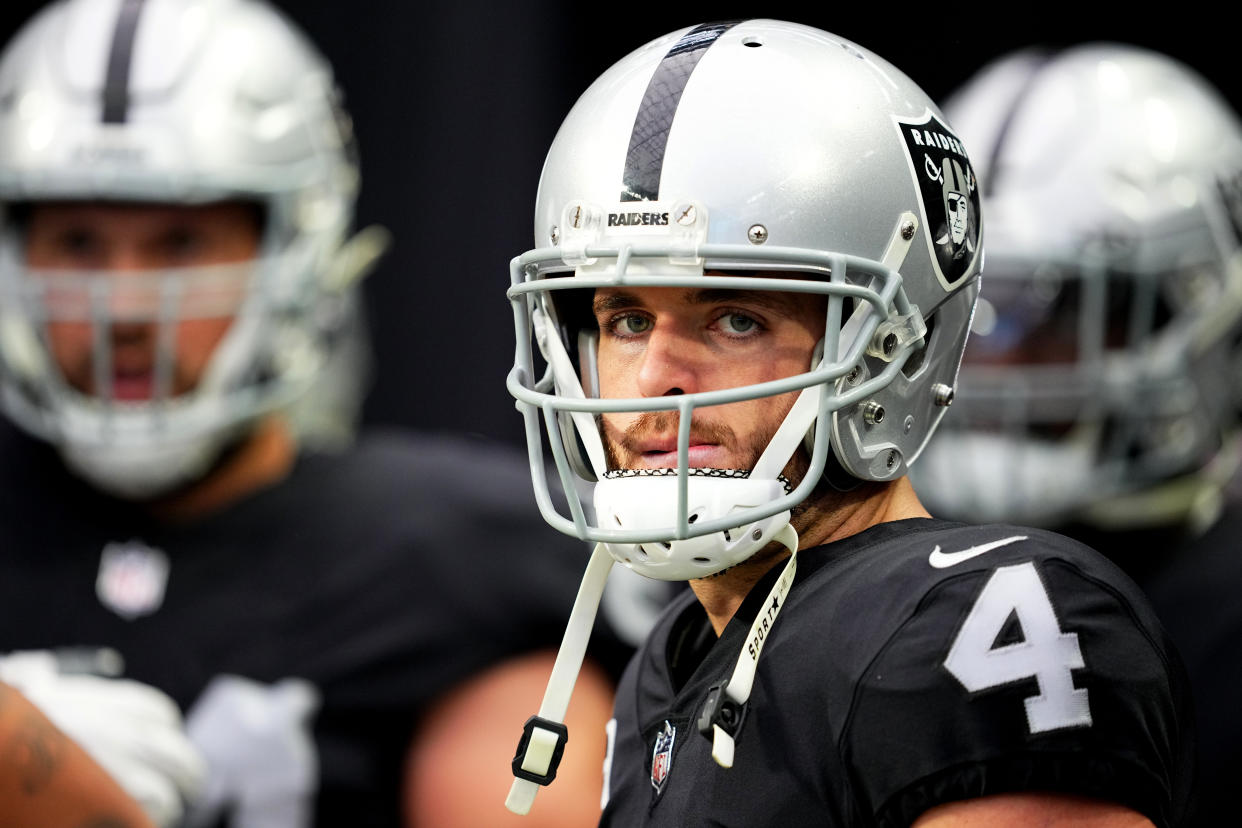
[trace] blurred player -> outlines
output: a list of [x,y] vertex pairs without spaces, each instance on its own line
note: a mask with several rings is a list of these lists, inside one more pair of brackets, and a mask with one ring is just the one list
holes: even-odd
[[[581,571],[582,545],[550,531],[527,506],[530,479],[520,457],[477,440],[370,434],[346,451],[310,451],[349,418],[350,394],[323,387],[333,376],[350,380],[351,361],[340,364],[359,280],[381,247],[375,230],[349,235],[360,175],[349,122],[329,66],[302,34],[272,7],[254,0],[70,0],[49,5],[16,35],[0,57],[0,401],[17,427],[0,435],[0,649],[4,674],[118,778],[160,824],[263,826],[352,825],[497,825],[506,818],[498,792],[508,787],[507,765],[480,761],[512,746],[505,726],[542,691],[563,617]],[[595,820],[611,687],[603,671],[585,674],[581,737],[569,748],[564,799],[542,809],[549,826]]]
[[[1188,694],[1176,655],[1140,591],[1107,559],[1062,535],[1011,525],[968,526],[929,518],[905,475],[949,404],[979,285],[984,225],[972,157],[930,99],[898,69],[860,46],[823,31],[779,21],[755,20],[684,28],[641,47],[603,74],[570,111],[548,153],[536,204],[535,248],[514,260],[511,294],[520,334],[509,386],[520,402],[532,447],[549,446],[564,482],[593,481],[593,507],[540,497],[545,517],[558,529],[598,543],[561,652],[565,662],[519,749],[509,807],[524,809],[561,738],[558,720],[591,605],[614,559],[651,578],[689,581],[693,591],[672,602],[621,680],[610,735],[604,825],[954,825],[1173,825],[1184,809],[1191,771]],[[547,481],[534,463],[537,493]]]
[[946,113],[976,154],[988,226],[987,269],[954,409],[913,474],[933,514],[959,519],[1023,521],[1057,529],[1095,546],[1132,574],[1150,595],[1190,669],[1200,724],[1201,781],[1198,825],[1231,822],[1232,780],[1242,768],[1242,719],[1233,692],[1242,676],[1242,636],[1226,608],[1242,579],[1242,515],[1228,490],[1240,457],[1235,403],[1240,384],[1237,342],[1242,314],[1242,125],[1218,92],[1201,76],[1168,56],[1121,44],[1086,44],[1055,53],[1027,50],[1008,55],[981,70],[946,102]]

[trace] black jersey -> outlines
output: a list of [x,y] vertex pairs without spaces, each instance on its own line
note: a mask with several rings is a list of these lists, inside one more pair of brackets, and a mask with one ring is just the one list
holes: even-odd
[[1076,542],[1047,532],[1011,526],[974,527],[923,518],[877,525],[853,537],[799,553],[796,580],[768,635],[739,731],[733,768],[719,768],[696,724],[711,687],[729,678],[757,613],[767,611],[768,593],[780,566],[759,582],[717,640],[702,608],[690,594],[672,603],[627,669],[618,691],[603,826],[719,826],[906,826],[932,805],[1016,790],[1060,791],[1121,802],[1149,816],[1159,827],[1175,824],[1185,806],[1192,759],[1188,694],[1180,661],[1137,586],[1108,560]]
[[[1238,700],[1238,689],[1242,684],[1242,616],[1238,598],[1242,590],[1242,506],[1235,499],[1220,518],[1205,534],[1182,538],[1165,548],[1165,565],[1141,581],[1182,656],[1191,680],[1197,720],[1200,773],[1191,816],[1185,825],[1201,828],[1231,824],[1235,821],[1235,783],[1242,771],[1242,708]],[[1123,565],[1128,549],[1114,546],[1114,559]]]
[[347,453],[302,455],[288,478],[208,519],[181,528],[153,521],[139,508],[101,496],[67,473],[49,447],[9,433],[0,453],[0,650],[112,647],[124,657],[125,675],[165,690],[184,708],[191,737],[226,771],[208,781],[211,797],[240,824],[256,824],[247,808],[267,809],[274,790],[291,801],[278,809],[290,826],[306,824],[296,800],[306,799],[318,825],[398,825],[402,759],[421,709],[462,680],[505,657],[558,644],[590,549],[546,526],[534,507],[525,456],[465,438],[372,435]]

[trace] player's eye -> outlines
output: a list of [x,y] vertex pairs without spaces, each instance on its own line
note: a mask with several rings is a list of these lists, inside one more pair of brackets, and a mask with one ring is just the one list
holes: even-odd
[[204,249],[206,244],[202,234],[190,227],[173,227],[162,234],[158,240],[157,249],[162,258],[168,263],[192,262],[198,257]]
[[644,316],[636,314],[624,314],[613,319],[610,324],[610,328],[619,336],[634,336],[641,335],[649,331],[651,327],[651,320]]
[[754,318],[741,313],[727,313],[720,318],[720,323],[725,332],[733,334],[744,334],[749,333],[755,329],[759,325]]
[[98,234],[86,227],[76,227],[67,229],[56,236],[54,240],[54,247],[59,254],[77,260],[85,260],[102,254],[103,246]]

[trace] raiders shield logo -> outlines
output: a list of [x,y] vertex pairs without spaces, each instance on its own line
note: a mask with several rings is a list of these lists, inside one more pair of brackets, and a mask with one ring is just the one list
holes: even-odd
[[950,291],[969,272],[980,252],[980,195],[972,166],[961,143],[949,128],[929,110],[920,118],[911,120],[895,119],[909,157],[910,168],[920,195],[920,206],[933,265],[943,286]]
[[667,719],[662,731],[657,734],[653,749],[651,771],[651,782],[657,793],[661,792],[670,771],[676,730]]

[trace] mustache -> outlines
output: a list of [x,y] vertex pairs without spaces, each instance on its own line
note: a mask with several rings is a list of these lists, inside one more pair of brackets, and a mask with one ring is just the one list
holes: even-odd
[[[641,466],[642,451],[639,447],[643,439],[655,434],[676,432],[681,415],[677,412],[661,411],[643,413],[629,425],[617,439],[611,439],[604,433],[604,450],[609,469],[627,469]],[[746,441],[741,440],[734,429],[724,423],[692,420],[690,438],[692,443],[707,443],[719,445],[735,456],[737,468],[749,468],[761,454],[776,429],[766,430]]]
[[[676,433],[680,423],[680,416],[679,412],[663,411],[644,412],[625,429],[619,441],[619,447],[632,454],[641,454],[638,445],[643,439],[653,434]],[[694,443],[711,443],[729,447],[737,445],[736,432],[726,424],[698,421],[691,420],[690,441]]]

